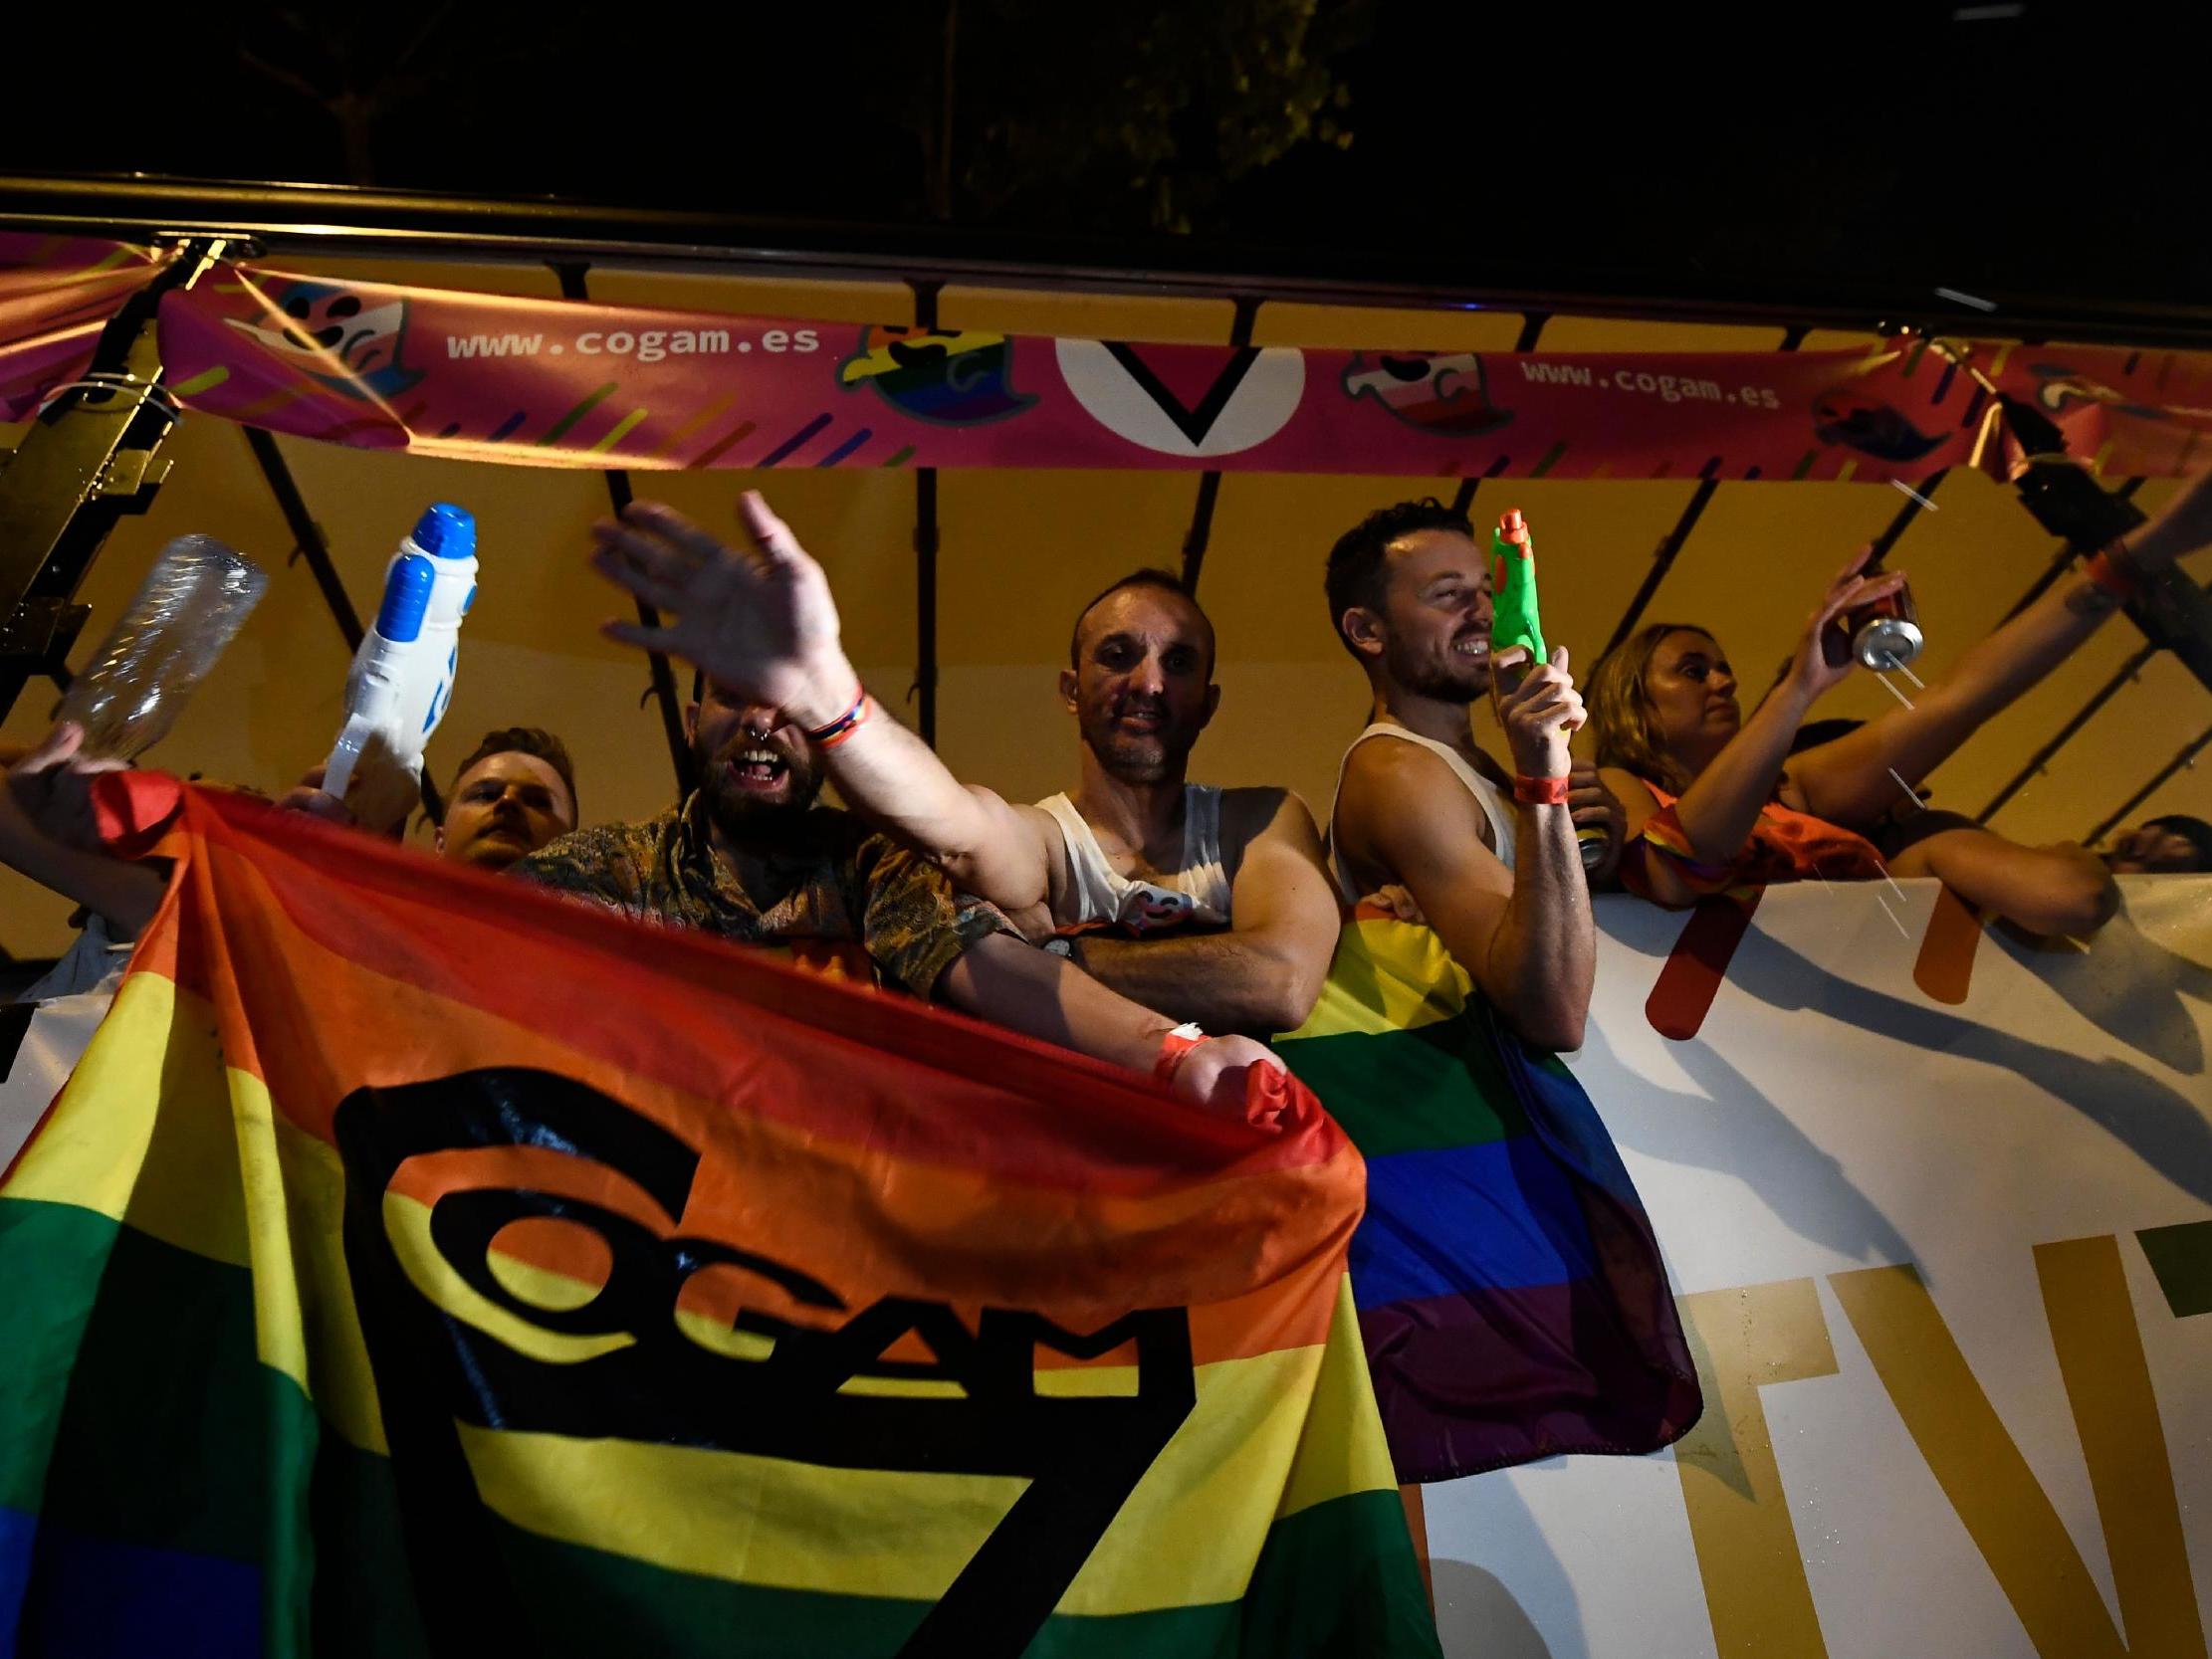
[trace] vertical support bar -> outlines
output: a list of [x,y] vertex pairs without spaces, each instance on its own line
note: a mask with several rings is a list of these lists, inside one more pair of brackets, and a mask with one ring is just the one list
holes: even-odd
[[[666,655],[657,651],[647,653],[651,693],[658,706],[680,799],[688,799],[697,784],[673,675]],[[565,298],[576,301],[588,301],[586,264],[554,261],[552,266]],[[617,517],[634,499],[626,470],[608,468],[604,473],[611,509]],[[656,628],[662,622],[657,608],[638,598],[635,609],[642,626]]]
[[[938,602],[940,535],[937,468],[925,467],[916,470],[916,517],[912,542],[916,556],[917,610],[917,665],[910,697],[916,702],[917,728],[924,741],[935,749],[937,738],[937,698],[939,678]],[[910,279],[916,326],[934,330],[938,325],[938,299],[944,283],[937,279]]]
[[[1654,562],[1604,649],[1592,663],[1592,668],[1621,645],[1633,631],[1685,544],[1686,540],[1717,489],[1718,477],[1703,478],[1671,530],[1659,542],[1654,554]],[[1778,349],[1785,351],[1797,351],[1809,329],[1799,324],[1786,327]]]
[[[2079,556],[2080,550],[2071,542],[2065,542],[2056,550],[2046,567],[2000,621],[1999,626],[2014,619],[2033,603],[2058,580]],[[2140,476],[2123,481],[2113,493],[2118,499],[2130,499],[2147,481]]]
[[59,389],[33,420],[17,448],[0,461],[0,716],[12,708],[31,676],[52,674],[90,614],[74,597],[119,516],[145,512],[168,469],[156,454],[180,412],[174,395],[164,384],[155,320],[164,294],[189,289],[218,265],[228,243],[216,237],[185,242],[169,265],[123,302],[106,323],[80,379]]
[[2155,644],[2145,644],[2129,657],[2112,677],[2044,744],[2029,759],[2022,768],[1976,816],[1975,823],[1984,825],[2047,766],[2049,762],[2122,687],[2134,678],[2160,648]]
[[2094,847],[2176,773],[2194,762],[2197,755],[2212,743],[2212,728],[2208,728],[2172,757],[2152,778],[2090,831],[2083,841],[2084,846]]
[[1653,563],[1598,659],[1602,661],[1623,643],[1638,624],[1717,489],[1718,478],[1708,477],[1701,480],[1672,527],[1656,547]]
[[[1524,353],[1534,349],[1552,313],[1539,311],[1531,311],[1523,313],[1523,321],[1513,348],[1516,353]],[[1480,481],[1479,477],[1470,475],[1460,479],[1452,504],[1453,511],[1462,516],[1467,516]]]
[[[324,532],[314,518],[273,435],[259,428],[246,427],[245,434],[262,476],[294,538],[296,555],[307,562],[326,604],[341,634],[349,655],[357,650],[363,635],[363,627],[332,559]],[[433,823],[443,822],[444,802],[435,782],[426,767],[419,780],[422,805]]]
[[296,554],[307,562],[349,653],[358,649],[364,629],[330,555],[328,544],[320,525],[315,520],[272,433],[251,426],[243,428],[249,447],[294,539]]
[[1919,485],[1915,496],[1907,497],[1890,522],[1873,541],[1873,554],[1865,568],[1869,574],[1879,571],[1904,531],[1923,509],[1922,504],[1930,501],[1948,473],[1948,468],[1937,471]]
[[[1219,471],[1210,470],[1202,475],[1192,521],[1183,546],[1182,578],[1187,589],[1196,594],[1211,533],[1211,525],[1221,478]],[[1260,298],[1240,294],[1234,299],[1229,344],[1235,350],[1249,345]]]

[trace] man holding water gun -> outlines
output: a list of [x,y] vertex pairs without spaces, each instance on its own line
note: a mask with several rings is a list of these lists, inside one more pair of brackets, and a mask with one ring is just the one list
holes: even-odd
[[[1562,647],[1544,659],[1527,526],[1512,513],[1500,527],[1494,556],[1506,603],[1493,603],[1493,553],[1478,546],[1468,518],[1432,499],[1381,509],[1341,537],[1329,556],[1325,585],[1332,621],[1374,690],[1370,722],[1345,755],[1329,833],[1335,874],[1347,901],[1388,888],[1402,889],[1479,990],[1528,1043],[1557,1050],[1580,1047],[1594,975],[1595,943],[1589,889],[1616,851],[1587,876],[1577,828],[1604,829],[1614,849],[1620,845],[1620,808],[1588,768],[1575,767],[1567,743],[1586,717]],[[1474,740],[1468,707],[1485,694],[1491,699],[1510,751],[1512,771],[1505,774]]]

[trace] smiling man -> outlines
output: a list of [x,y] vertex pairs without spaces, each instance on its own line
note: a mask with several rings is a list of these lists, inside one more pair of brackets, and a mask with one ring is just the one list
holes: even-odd
[[[1579,1048],[1595,974],[1594,921],[1575,834],[1575,817],[1618,819],[1593,770],[1573,766],[1567,741],[1585,716],[1561,649],[1549,664],[1526,665],[1524,648],[1490,659],[1492,603],[1488,562],[1465,516],[1431,499],[1381,509],[1339,538],[1328,559],[1324,591],[1340,637],[1367,674],[1373,694],[1370,722],[1344,757],[1330,831],[1338,879],[1347,900],[1395,887],[1406,890],[1457,963],[1526,1042],[1554,1050]],[[1508,775],[1479,748],[1470,725],[1470,705],[1491,697],[1515,763]]]
[[[732,692],[701,673],[684,718],[700,785],[685,802],[644,823],[602,825],[564,837],[515,865],[515,874],[638,920],[697,929],[743,942],[785,950],[797,964],[828,976],[888,985],[1166,1081],[1187,1102],[1242,1113],[1249,1067],[1280,1068],[1262,1046],[1240,1035],[1210,1036],[1144,1008],[1019,938],[992,905],[956,893],[942,871],[849,813],[818,804],[823,748],[836,734],[798,723],[775,704]],[[681,534],[695,527],[666,508],[637,503],[599,530],[603,539]],[[677,654],[699,659],[679,640]]]
[[599,559],[601,573],[685,619],[664,644],[805,726],[851,723],[822,754],[829,777],[853,809],[919,849],[962,889],[983,897],[1120,995],[1180,1021],[1263,1035],[1295,1029],[1309,1014],[1327,971],[1339,928],[1318,835],[1307,808],[1286,788],[1218,788],[1187,782],[1190,753],[1218,707],[1213,626],[1178,577],[1141,569],[1113,583],[1078,612],[1057,692],[1080,736],[1077,787],[1032,805],[1010,803],[987,788],[962,785],[926,743],[872,707],[840,645],[838,618],[824,572],[756,494],[740,508],[752,551],[735,550],[673,514],[652,521],[653,533],[608,541]]

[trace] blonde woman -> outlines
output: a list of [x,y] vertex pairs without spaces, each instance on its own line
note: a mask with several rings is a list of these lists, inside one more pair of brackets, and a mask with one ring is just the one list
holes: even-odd
[[1845,612],[1895,591],[1904,574],[1865,575],[1866,551],[1842,569],[1812,613],[1782,679],[1747,719],[1726,652],[1711,631],[1694,624],[1649,624],[1599,664],[1589,683],[1590,722],[1603,778],[1626,805],[1629,842],[1620,877],[1630,889],[1664,906],[1683,907],[1705,896],[1818,876],[1834,881],[1878,878],[1885,862],[1870,836],[1882,836],[1892,876],[1937,876],[1968,902],[2039,933],[2087,934],[2110,919],[2118,897],[2103,863],[2077,845],[2027,848],[1949,814],[1921,813],[1898,830],[1885,824],[1907,784],[1914,787],[1988,719],[2026,691],[2088,638],[2140,583],[2161,577],[2180,554],[2212,539],[2212,492],[2200,477],[2155,520],[2109,546],[1966,653],[1909,708],[1894,709],[1838,738],[1791,754],[1791,743],[1816,700],[1857,669],[1837,619]]

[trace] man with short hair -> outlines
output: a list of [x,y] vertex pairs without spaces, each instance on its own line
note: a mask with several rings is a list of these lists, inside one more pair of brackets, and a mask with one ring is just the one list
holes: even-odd
[[[1345,898],[1402,887],[1462,969],[1521,1037],[1539,1047],[1568,1050],[1581,1046],[1595,966],[1594,923],[1575,833],[1575,818],[1610,816],[1593,776],[1578,792],[1567,741],[1585,716],[1561,647],[1547,664],[1529,664],[1518,646],[1492,661],[1490,565],[1465,516],[1431,499],[1381,509],[1338,539],[1328,559],[1325,586],[1332,622],[1371,682],[1372,719],[1343,758],[1330,843]],[[1514,772],[1504,775],[1474,741],[1469,706],[1490,696],[1509,746]]]
[[640,509],[602,531],[599,570],[677,617],[658,633],[615,624],[612,635],[686,656],[808,726],[854,718],[823,754],[828,773],[852,808],[920,849],[962,888],[986,898],[1115,991],[1163,1014],[1215,1027],[1269,1035],[1301,1025],[1319,994],[1340,922],[1311,815],[1288,789],[1208,787],[1187,782],[1189,754],[1217,708],[1213,627],[1184,584],[1168,572],[1144,568],[1112,584],[1079,613],[1058,691],[1081,738],[1077,788],[1034,805],[1013,805],[988,789],[962,785],[924,742],[872,707],[840,645],[838,616],[823,571],[756,493],[740,506],[753,552],[738,551],[667,509]]
[[[457,769],[433,841],[438,856],[496,874],[579,825],[572,762],[560,737],[541,727],[513,726],[489,731]],[[322,789],[323,767],[314,767],[280,805],[398,839],[420,798],[420,786],[410,772],[379,762],[373,752],[363,756],[343,802]]]
[[563,837],[515,864],[516,875],[646,921],[693,927],[736,940],[789,948],[800,964],[841,977],[882,978],[894,987],[1170,1082],[1185,1101],[1241,1112],[1249,1066],[1280,1066],[1262,1047],[1240,1036],[1207,1037],[1113,993],[1065,961],[1027,945],[989,904],[957,896],[941,871],[848,813],[818,804],[821,740],[774,706],[730,693],[708,680],[685,712],[686,730],[700,783],[688,800],[647,822],[598,826]]
[[492,871],[504,870],[553,840],[576,829],[579,822],[572,762],[560,738],[542,728],[515,726],[490,731],[457,770],[434,841],[439,856]]

